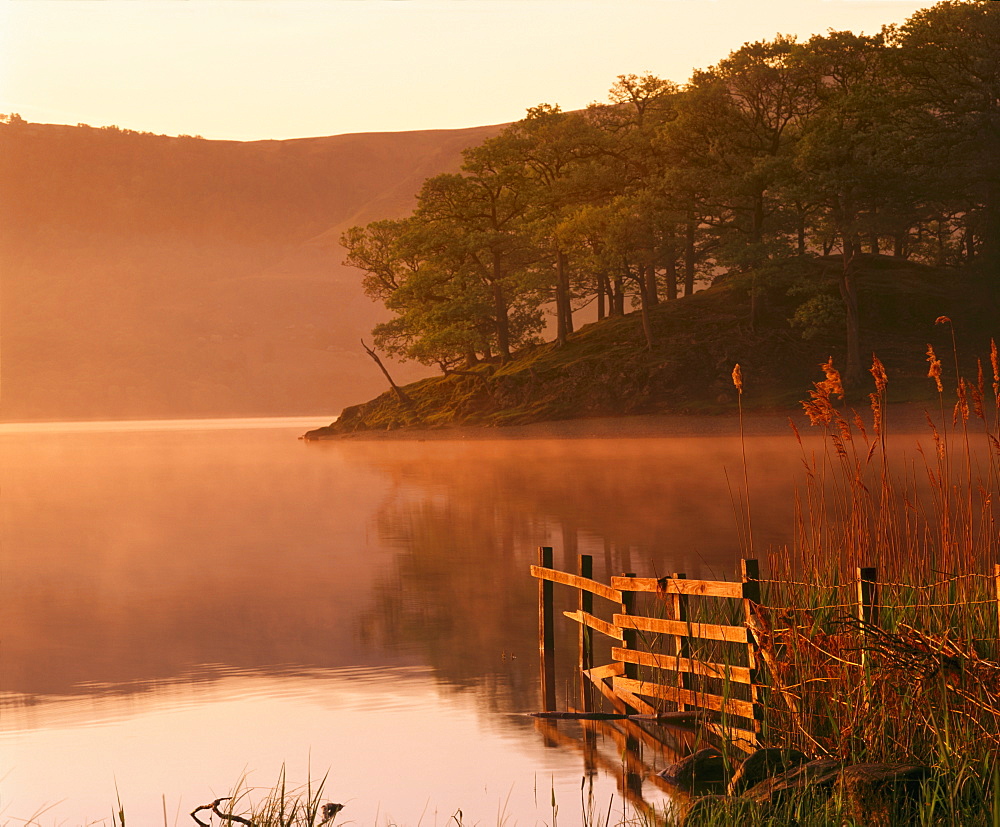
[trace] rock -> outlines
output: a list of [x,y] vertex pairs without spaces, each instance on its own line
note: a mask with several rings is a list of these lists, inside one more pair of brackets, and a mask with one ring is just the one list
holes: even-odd
[[727,791],[729,795],[738,795],[768,778],[807,763],[809,759],[805,754],[795,749],[762,748],[748,756],[732,776]]
[[915,818],[923,784],[931,775],[930,769],[922,765],[910,764],[857,764],[843,768],[837,783],[837,789],[844,801],[848,811],[854,819],[872,827],[879,827],[898,824]]
[[762,805],[777,804],[786,799],[792,794],[808,791],[829,794],[839,777],[845,764],[839,759],[818,759],[801,765],[768,778],[752,787],[744,794],[746,798]]
[[847,814],[857,823],[872,827],[880,827],[905,823],[915,818],[923,783],[932,773],[927,767],[913,764],[863,764],[845,765],[840,759],[823,759],[809,762],[771,777],[750,788],[742,797],[761,806],[778,806],[792,798],[803,796],[828,797],[835,792],[842,799]]
[[696,751],[658,773],[661,778],[691,793],[711,792],[723,790],[728,776],[725,758],[719,750],[709,747]]

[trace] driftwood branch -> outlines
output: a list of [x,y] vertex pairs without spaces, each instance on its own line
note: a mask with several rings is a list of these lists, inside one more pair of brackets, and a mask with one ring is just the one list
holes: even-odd
[[362,346],[366,352],[375,362],[388,381],[392,389],[400,402],[413,413],[416,413],[416,408],[413,402],[407,394],[396,384],[380,358],[374,349],[368,347],[362,338],[361,342]]
[[190,814],[194,821],[201,827],[212,827],[209,823],[202,821],[197,814],[202,811],[209,810],[223,820],[233,823],[247,825],[247,827],[255,827],[254,823],[248,819],[239,816],[226,814],[219,810],[219,805],[224,801],[231,800],[232,797],[223,797],[217,799],[210,803],[195,808]]
[[[224,813],[219,810],[219,805],[224,801],[230,801],[232,797],[221,797],[210,803],[195,808],[190,814],[194,821],[201,827],[211,827],[210,823],[201,820],[197,814],[202,811],[209,810],[221,819],[228,822],[241,824],[250,827],[257,827],[252,821],[243,817]],[[327,803],[321,808],[322,820],[317,823],[319,827],[332,821],[340,812],[344,808],[344,804],[334,803]]]

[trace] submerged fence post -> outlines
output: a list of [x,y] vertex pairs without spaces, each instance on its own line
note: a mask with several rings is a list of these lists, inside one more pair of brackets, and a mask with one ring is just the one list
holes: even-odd
[[[585,622],[580,622],[579,628],[580,699],[583,711],[588,712],[593,711],[593,684],[585,673],[593,667],[593,657],[592,632]],[[593,559],[591,555],[580,554],[579,559],[579,573],[582,578],[593,579]],[[583,589],[579,589],[579,610],[584,613],[593,614],[593,594]]]
[[858,567],[857,572],[858,619],[867,625],[879,625],[879,614],[877,602],[877,567]]
[[[553,582],[539,579],[539,634],[540,674],[542,694],[543,711],[555,711],[554,631],[554,617]],[[552,569],[553,551],[551,547],[539,547],[539,566]]]

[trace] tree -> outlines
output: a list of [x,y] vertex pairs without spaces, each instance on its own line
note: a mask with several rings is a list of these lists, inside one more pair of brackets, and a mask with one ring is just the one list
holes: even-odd
[[981,268],[996,294],[1000,287],[1000,46],[1000,5],[990,0],[947,0],[916,13],[901,26],[888,31],[898,52],[900,72],[909,89],[910,129],[937,170],[936,189],[954,212],[962,216],[967,234],[966,251],[981,258]]

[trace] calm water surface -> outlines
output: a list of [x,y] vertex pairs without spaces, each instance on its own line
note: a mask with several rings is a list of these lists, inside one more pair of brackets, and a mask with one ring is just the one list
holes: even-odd
[[[284,764],[293,783],[327,775],[328,799],[348,803],[338,823],[444,825],[460,809],[465,823],[551,824],[553,790],[564,826],[581,823],[581,755],[544,739],[521,713],[538,709],[536,585],[527,572],[539,545],[554,545],[557,563],[573,565],[578,553],[593,553],[598,578],[630,569],[641,574],[674,571],[731,578],[740,553],[731,494],[743,477],[739,440],[725,438],[304,443],[295,437],[320,419],[0,427],[0,824],[67,825],[109,823],[119,795],[130,825],[189,824],[192,808],[228,793],[241,776],[259,788],[273,784]],[[786,541],[801,460],[793,439],[782,436],[748,440],[758,544]],[[612,773],[596,772],[589,781],[599,811],[626,807]],[[663,794],[647,785],[644,798],[663,803]],[[568,651],[574,642],[569,629],[560,644]]]

